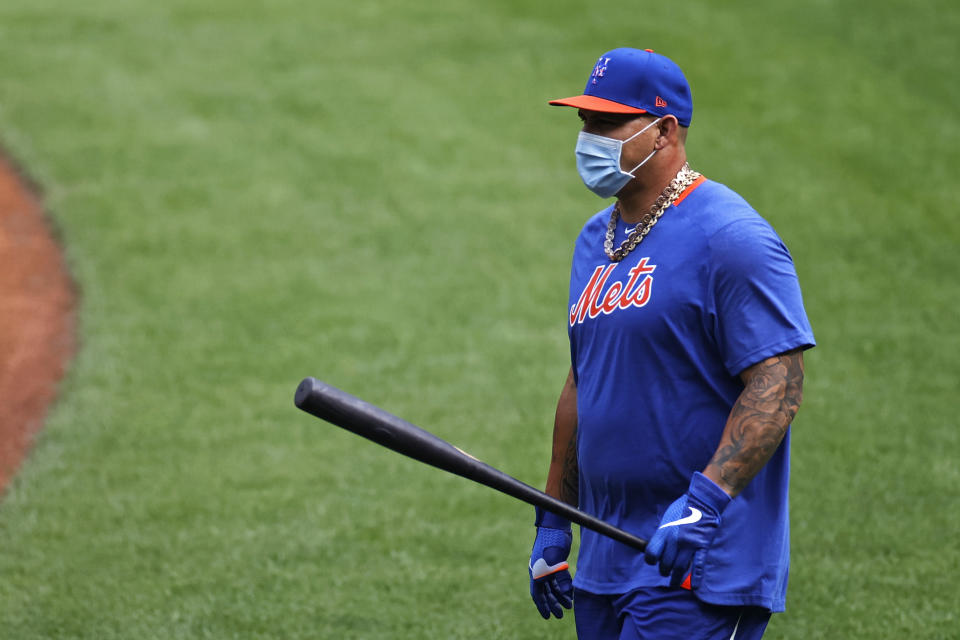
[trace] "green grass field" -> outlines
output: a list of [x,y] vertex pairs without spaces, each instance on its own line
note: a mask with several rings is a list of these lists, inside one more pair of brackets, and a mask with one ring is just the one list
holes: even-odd
[[566,373],[566,283],[573,240],[585,218],[603,205],[579,183],[573,163],[577,116],[545,101],[579,92],[596,55],[615,46],[651,47],[678,60],[694,87],[695,112],[688,145],[693,167],[741,192],[776,227],[793,252],[819,346],[808,354],[805,402],[794,425],[792,496],[793,553],[787,613],[773,617],[770,638],[960,638],[960,499],[958,218],[960,6],[946,0],[681,3],[468,2],[146,0],[5,0],[0,6],[0,142],[43,188],[82,293],[81,350],[32,455],[0,503],[0,638],[573,638],[572,618],[544,623],[529,600],[526,565],[533,536],[532,509],[489,490],[413,462],[298,412],[291,401],[299,379],[312,374],[413,421],[535,486],[545,481],[555,400]]

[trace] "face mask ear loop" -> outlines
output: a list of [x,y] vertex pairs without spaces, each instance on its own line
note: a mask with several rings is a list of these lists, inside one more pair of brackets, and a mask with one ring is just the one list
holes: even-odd
[[663,118],[659,117],[637,132],[621,142],[625,144],[643,133],[650,128],[658,123],[661,119]]
[[628,172],[623,172],[635,178],[634,172],[645,164],[651,158],[655,155],[658,150],[654,149],[644,160],[635,167]]
[[[628,172],[623,172],[628,175],[635,179],[634,172],[645,164],[659,150],[654,149],[644,160]],[[622,142],[625,144],[659,122],[663,117],[659,117],[639,131],[634,134]]]

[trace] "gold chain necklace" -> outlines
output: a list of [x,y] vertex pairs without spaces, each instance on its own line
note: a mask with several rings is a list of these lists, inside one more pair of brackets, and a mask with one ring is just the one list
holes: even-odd
[[613,245],[617,221],[620,215],[620,205],[618,201],[611,214],[606,233],[604,244],[605,253],[611,261],[618,262],[628,255],[645,237],[667,209],[687,187],[699,178],[701,174],[691,169],[686,162],[653,204],[649,213],[645,214],[632,231],[615,251]]

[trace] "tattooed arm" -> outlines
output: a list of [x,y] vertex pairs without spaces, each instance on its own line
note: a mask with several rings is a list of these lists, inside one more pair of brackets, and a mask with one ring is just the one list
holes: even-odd
[[546,493],[574,506],[578,506],[577,420],[577,393],[572,367],[559,397],[556,413],[553,437],[552,454],[546,487]]
[[778,448],[801,403],[804,372],[802,351],[796,350],[766,359],[746,369],[741,374],[745,387],[731,410],[717,450],[703,473],[732,496],[736,496],[762,468]]

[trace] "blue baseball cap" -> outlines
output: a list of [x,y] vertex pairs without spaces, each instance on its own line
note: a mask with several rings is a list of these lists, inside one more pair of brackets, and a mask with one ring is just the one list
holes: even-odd
[[641,114],[647,113],[658,116],[674,115],[682,126],[689,127],[692,117],[692,97],[689,85],[679,66],[668,58],[649,49],[618,48],[603,54],[595,64],[582,95],[549,101],[551,105],[572,107],[608,113]]

